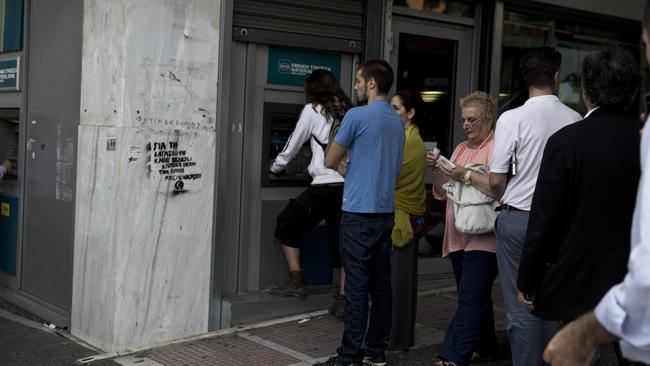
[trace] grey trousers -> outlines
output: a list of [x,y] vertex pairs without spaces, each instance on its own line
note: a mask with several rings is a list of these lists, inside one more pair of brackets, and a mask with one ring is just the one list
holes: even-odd
[[505,210],[499,213],[495,226],[497,250],[497,260],[502,291],[507,314],[508,324],[507,331],[512,353],[512,366],[530,366],[543,365],[543,352],[546,345],[561,326],[560,322],[545,321],[531,314],[529,310],[518,302],[516,284],[519,264],[527,229],[529,212]]
[[417,298],[417,252],[418,242],[414,240],[402,248],[393,248],[391,255],[391,275],[393,304],[392,309],[392,321],[389,339],[389,347],[392,349],[406,350],[414,346],[415,338],[415,329]]

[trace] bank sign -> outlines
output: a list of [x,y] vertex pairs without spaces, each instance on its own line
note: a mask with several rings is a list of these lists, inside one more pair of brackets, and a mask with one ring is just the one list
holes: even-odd
[[269,47],[269,50],[267,83],[278,85],[303,86],[305,78],[311,74],[314,70],[321,69],[325,69],[333,73],[337,80],[340,80],[341,59],[340,55],[313,52],[289,49]]
[[19,59],[17,56],[16,58],[10,59],[0,60],[0,91],[17,91],[19,84]]

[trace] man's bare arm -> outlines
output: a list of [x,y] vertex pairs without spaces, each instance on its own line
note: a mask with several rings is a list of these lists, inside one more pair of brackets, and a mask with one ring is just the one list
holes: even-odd
[[592,311],[567,324],[562,330],[557,333],[549,343],[544,353],[544,360],[554,366],[567,366],[582,365],[586,366],[590,364],[596,351],[597,347],[603,344],[616,341],[618,338],[606,330],[600,323]]
[[325,161],[324,163],[326,168],[333,169],[337,169],[340,163],[345,156],[347,151],[347,148],[339,144],[334,141],[332,141],[328,147],[326,152]]
[[505,191],[507,182],[507,178],[506,174],[497,173],[489,172],[489,184],[492,191],[497,199],[501,199]]

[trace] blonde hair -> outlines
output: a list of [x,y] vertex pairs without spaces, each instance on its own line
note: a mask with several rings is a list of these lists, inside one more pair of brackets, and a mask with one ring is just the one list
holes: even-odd
[[469,107],[474,107],[480,110],[482,118],[490,121],[490,128],[493,130],[496,122],[496,105],[494,101],[487,93],[480,91],[475,91],[460,99],[460,105],[461,109]]

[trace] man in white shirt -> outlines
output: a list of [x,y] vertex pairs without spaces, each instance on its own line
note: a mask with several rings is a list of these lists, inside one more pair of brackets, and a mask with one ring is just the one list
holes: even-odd
[[[650,155],[650,134],[647,130],[641,137],[641,177],[637,193],[637,202],[632,222],[631,249],[628,265],[628,273],[622,282],[611,289],[604,297],[594,311],[588,313],[569,324],[552,339],[544,354],[545,360],[553,365],[587,365],[592,360],[598,346],[602,344],[619,340],[623,357],[631,361],[630,365],[650,365],[650,225]],[[646,58],[650,63],[650,0],[645,5],[642,36],[646,52]]]
[[523,106],[504,112],[498,120],[496,126],[490,176],[490,186],[502,203],[495,227],[497,246],[497,260],[508,321],[508,334],[513,356],[513,366],[528,366],[543,365],[542,353],[547,342],[559,328],[559,323],[544,321],[531,314],[529,309],[518,302],[516,285],[519,262],[525,239],[530,209],[544,148],[549,137],[564,126],[582,119],[580,115],[563,104],[556,95],[559,85],[560,53],[548,46],[530,50],[521,60],[520,71],[529,88],[529,98]]

